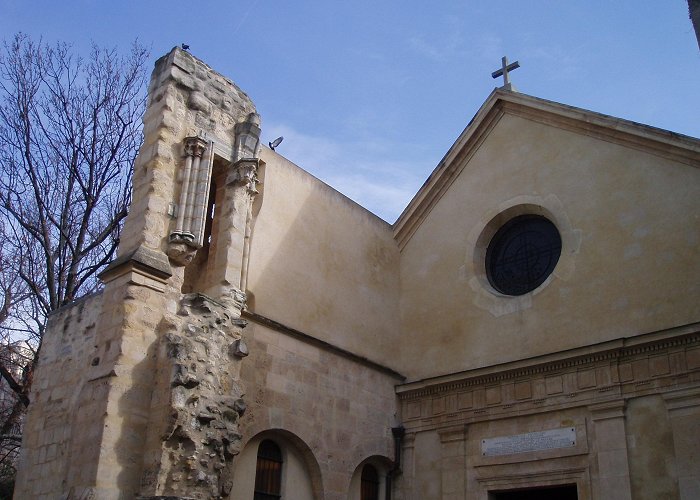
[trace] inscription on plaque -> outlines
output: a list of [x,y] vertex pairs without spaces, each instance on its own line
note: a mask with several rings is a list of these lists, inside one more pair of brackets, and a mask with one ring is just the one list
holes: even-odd
[[485,439],[481,440],[481,446],[482,456],[499,456],[554,449],[576,447],[576,431],[574,427],[563,428],[529,433],[509,436],[505,436]]

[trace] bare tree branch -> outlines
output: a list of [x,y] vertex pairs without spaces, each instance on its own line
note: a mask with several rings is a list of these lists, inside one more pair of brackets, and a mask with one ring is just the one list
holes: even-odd
[[98,288],[97,273],[114,257],[131,195],[130,187],[134,161],[141,139],[141,119],[144,109],[147,50],[135,42],[128,55],[95,46],[85,58],[75,55],[68,44],[49,45],[20,34],[0,46],[0,236],[3,242],[0,252],[0,465],[13,435],[19,432],[17,426],[29,401],[29,390],[49,313]]

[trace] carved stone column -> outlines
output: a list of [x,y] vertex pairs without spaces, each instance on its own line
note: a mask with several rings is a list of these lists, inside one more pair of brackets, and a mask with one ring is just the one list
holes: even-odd
[[[177,213],[175,229],[170,233],[168,255],[176,264],[184,265],[190,262],[196,250],[202,246],[204,233],[204,226],[207,208],[212,167],[212,149],[205,140],[199,137],[187,137],[184,141],[184,148],[185,158],[179,202],[176,208]],[[204,158],[204,153],[209,149],[209,154]]]
[[228,304],[236,295],[245,291],[248,255],[252,217],[252,206],[254,198],[258,192],[256,188],[258,180],[256,175],[259,163],[258,158],[244,158],[233,164],[227,174],[224,185],[216,195],[222,194],[221,210],[217,232],[217,242],[210,250],[209,278],[207,282],[211,284],[206,293]]

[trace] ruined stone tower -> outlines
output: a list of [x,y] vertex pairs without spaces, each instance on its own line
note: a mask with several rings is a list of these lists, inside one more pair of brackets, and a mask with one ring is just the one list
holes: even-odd
[[[92,314],[83,313],[85,304],[52,317],[52,328],[63,322],[64,335],[47,338],[41,364],[50,366],[57,375],[42,388],[27,420],[27,434],[37,442],[30,443],[26,460],[30,462],[48,446],[65,454],[52,461],[44,478],[25,468],[18,481],[18,497],[29,498],[44,492],[61,492],[71,498],[153,498],[158,497],[217,498],[228,493],[232,485],[224,479],[227,466],[240,449],[238,420],[246,408],[239,379],[239,362],[248,353],[240,334],[246,323],[240,317],[245,298],[246,261],[257,178],[260,122],[251,99],[227,79],[177,47],[157,62],[149,87],[149,100],[144,122],[144,141],[136,163],[133,182],[133,202],[124,228],[117,259],[100,275],[105,287],[102,294],[85,300]],[[51,433],[39,432],[37,414],[51,413]],[[65,366],[89,356],[89,366]],[[75,334],[85,322],[91,323],[82,334]],[[63,388],[65,397],[59,397],[53,386]],[[66,357],[67,351],[79,351],[83,355]]]

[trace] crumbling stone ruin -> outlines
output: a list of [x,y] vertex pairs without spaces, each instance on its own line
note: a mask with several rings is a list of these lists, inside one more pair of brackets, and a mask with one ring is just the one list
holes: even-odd
[[[44,370],[57,371],[58,377],[40,383],[27,423],[29,464],[45,463],[49,452],[52,458],[48,477],[36,477],[28,467],[20,476],[18,496],[27,498],[60,493],[69,498],[159,498],[167,495],[182,498],[219,498],[229,495],[232,480],[224,473],[241,446],[239,420],[246,408],[239,364],[248,352],[240,333],[247,323],[240,317],[245,301],[245,257],[257,180],[260,122],[250,99],[234,84],[182,50],[176,49],[158,61],[150,82],[148,107],[144,120],[144,141],[135,167],[133,203],[123,231],[118,258],[101,274],[105,291],[80,305],[92,311],[87,318],[72,307],[53,316],[50,328],[61,329],[65,334],[47,337],[40,362]],[[51,414],[50,422],[43,422],[44,411]],[[51,432],[39,432],[38,426],[48,426]],[[212,218],[215,204],[222,213]],[[102,446],[91,445],[101,439]]]
[[169,492],[183,497],[216,498],[229,495],[233,482],[223,474],[235,455],[240,452],[241,436],[238,423],[246,408],[241,385],[238,381],[238,361],[248,353],[240,333],[247,322],[231,314],[231,310],[203,294],[184,294],[177,316],[165,316],[161,324],[161,346],[159,350],[158,377],[164,379],[163,393],[170,396],[163,403],[170,411],[169,418],[162,422],[153,422],[154,429],[159,423],[162,428],[161,460],[156,466],[145,469],[141,488],[159,490],[165,485]]

